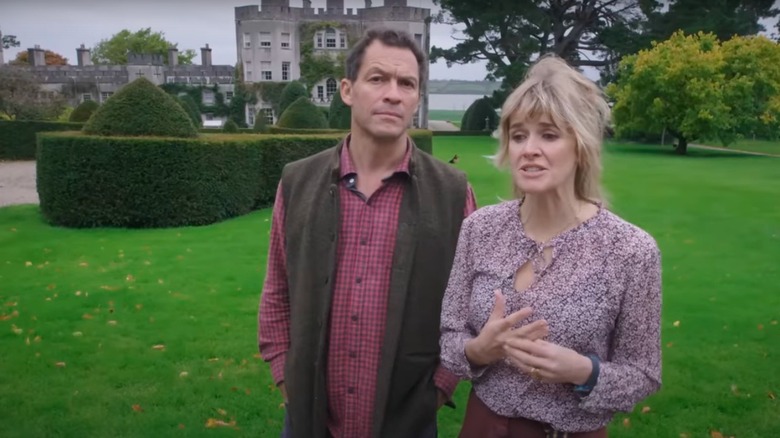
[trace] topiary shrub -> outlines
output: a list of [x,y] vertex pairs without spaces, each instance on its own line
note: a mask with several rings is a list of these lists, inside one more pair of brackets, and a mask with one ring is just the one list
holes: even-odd
[[351,107],[347,106],[343,101],[339,92],[334,94],[330,107],[328,123],[330,128],[335,129],[351,129]]
[[279,107],[279,114],[282,114],[290,105],[301,97],[309,97],[309,94],[303,84],[298,81],[290,81],[283,89],[281,93]]
[[283,128],[312,129],[324,129],[328,128],[328,123],[321,111],[310,101],[308,96],[304,96],[299,98],[288,107],[281,115],[276,125]]
[[69,122],[82,123],[88,121],[93,114],[100,106],[96,101],[92,100],[86,100],[77,106],[71,113],[69,117]]
[[34,121],[0,120],[0,160],[32,160],[36,159],[36,134],[40,132],[59,131],[78,131],[82,129],[84,123],[56,122]]
[[268,126],[266,118],[265,112],[266,111],[262,110],[255,115],[255,121],[252,129],[256,132],[264,133],[268,131]]
[[196,128],[200,128],[202,125],[202,120],[200,110],[198,106],[193,97],[187,94],[183,94],[177,98],[179,103],[185,111],[190,118]]
[[228,119],[224,125],[222,130],[226,133],[237,133],[239,130],[239,128],[235,121],[231,120],[233,119]]
[[498,127],[499,117],[495,110],[492,106],[489,98],[483,97],[473,102],[467,110],[468,117],[464,117],[461,127],[462,131],[493,131]]
[[107,136],[156,136],[179,137],[197,137],[197,131],[187,114],[175,98],[171,96],[145,78],[139,78],[121,89],[96,111],[83,128],[85,134]]
[[473,102],[466,110],[463,114],[460,124],[460,130],[462,131],[466,130],[464,127],[471,113],[472,108],[473,106]]

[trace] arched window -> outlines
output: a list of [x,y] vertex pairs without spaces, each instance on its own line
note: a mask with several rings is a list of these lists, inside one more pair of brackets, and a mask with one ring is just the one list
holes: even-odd
[[337,92],[337,83],[335,79],[333,78],[329,78],[326,82],[326,96],[328,101],[330,101],[335,93]]

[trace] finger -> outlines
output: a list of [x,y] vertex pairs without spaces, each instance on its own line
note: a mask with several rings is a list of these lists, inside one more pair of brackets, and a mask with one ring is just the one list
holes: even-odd
[[507,357],[514,361],[524,372],[529,372],[531,368],[536,368],[540,370],[545,369],[548,363],[545,359],[533,355],[521,349],[511,347],[507,345],[504,349]]
[[511,314],[505,318],[508,325],[511,327],[515,326],[516,324],[530,316],[533,312],[533,309],[530,307],[525,307]]
[[495,299],[495,303],[493,309],[489,318],[489,320],[495,320],[503,318],[505,314],[505,305],[506,301],[504,296],[500,290],[494,290]]
[[512,330],[511,336],[522,337],[534,340],[549,335],[549,326],[545,320],[538,320],[533,322]]
[[504,343],[505,346],[511,348],[520,350],[528,354],[533,356],[542,357],[546,358],[548,355],[545,348],[544,348],[535,341],[530,340],[523,337],[512,337],[507,339]]

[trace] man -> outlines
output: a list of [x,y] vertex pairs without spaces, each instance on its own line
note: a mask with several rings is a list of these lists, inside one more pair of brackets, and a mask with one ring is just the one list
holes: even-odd
[[339,146],[285,166],[275,200],[267,273],[259,313],[259,346],[287,405],[284,438],[436,437],[436,410],[450,398],[458,379],[439,366],[439,326],[441,303],[454,255],[458,235],[463,217],[475,209],[475,199],[463,173],[417,149],[405,133],[418,106],[428,60],[409,34],[387,29],[370,29],[351,51],[346,63],[346,78],[341,81],[340,96],[352,108],[351,132]]

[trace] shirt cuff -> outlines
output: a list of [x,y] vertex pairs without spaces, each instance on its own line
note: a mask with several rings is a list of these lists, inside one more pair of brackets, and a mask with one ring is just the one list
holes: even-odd
[[284,381],[284,371],[286,359],[286,352],[277,356],[270,361],[270,366],[272,375],[274,382],[277,386]]
[[446,396],[447,400],[445,404],[451,407],[455,407],[451,400],[460,379],[455,375],[441,365],[439,365],[436,370],[434,376],[434,385]]

